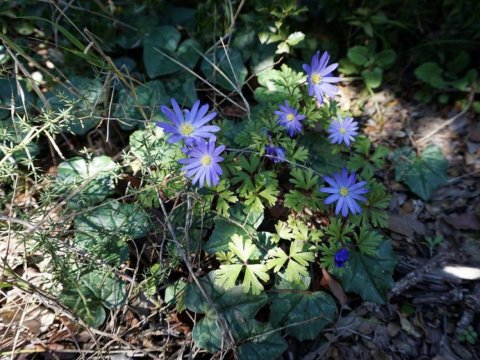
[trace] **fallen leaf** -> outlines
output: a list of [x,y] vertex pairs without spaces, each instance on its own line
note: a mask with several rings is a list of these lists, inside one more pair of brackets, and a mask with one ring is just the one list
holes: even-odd
[[409,237],[413,237],[414,233],[416,233],[419,235],[425,235],[425,226],[419,221],[417,219],[413,214],[400,214],[398,215],[390,215],[389,220],[388,228],[392,231],[403,235]]
[[399,313],[398,313],[400,321],[401,326],[404,331],[408,334],[417,338],[421,338],[422,336],[408,319]]
[[322,272],[323,276],[322,281],[322,285],[324,285],[324,281],[325,281],[328,287],[333,294],[342,305],[346,304],[348,300],[348,299],[342,287],[339,282],[330,275],[326,269],[322,268]]
[[454,213],[443,217],[444,221],[458,230],[476,230],[476,231],[480,230],[480,219],[476,214],[472,213],[466,213],[462,214]]

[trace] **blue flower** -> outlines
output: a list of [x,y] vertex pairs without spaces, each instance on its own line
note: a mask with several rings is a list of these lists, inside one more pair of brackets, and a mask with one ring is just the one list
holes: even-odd
[[324,94],[330,97],[334,97],[338,93],[338,88],[332,84],[340,81],[340,78],[332,76],[332,71],[338,67],[337,63],[329,65],[328,64],[330,57],[327,51],[324,52],[320,59],[320,50],[312,57],[311,66],[304,64],[303,68],[307,75],[307,82],[309,86],[309,96],[315,96],[317,100],[320,104],[323,103]]
[[283,162],[284,162],[286,157],[285,154],[284,149],[281,147],[276,147],[272,144],[268,144],[265,148],[266,157],[271,158],[273,159],[274,163]]
[[352,214],[361,213],[361,208],[357,202],[358,201],[366,201],[367,199],[361,195],[367,193],[369,189],[365,189],[366,181],[361,181],[356,184],[356,175],[353,171],[350,175],[347,170],[343,169],[341,173],[337,173],[333,175],[333,179],[325,175],[325,179],[332,187],[321,188],[320,191],[323,192],[333,194],[325,199],[324,203],[327,205],[337,201],[335,212],[337,216],[341,210],[342,216],[347,217],[349,209]]
[[344,266],[347,261],[348,261],[350,254],[347,248],[342,248],[336,252],[334,256],[334,263],[337,268],[345,267]]
[[220,155],[225,149],[225,145],[221,145],[215,148],[215,140],[211,139],[208,143],[206,141],[202,140],[195,141],[193,145],[188,152],[188,158],[180,159],[179,163],[186,165],[182,169],[186,174],[187,177],[192,179],[192,183],[195,184],[199,182],[200,187],[203,187],[205,182],[209,186],[219,184],[220,176],[223,173],[221,167],[217,164],[224,160]]
[[277,121],[278,125],[285,127],[287,131],[289,136],[292,137],[298,133],[300,133],[302,129],[301,121],[305,120],[305,115],[299,115],[297,110],[289,106],[288,101],[285,101],[285,105],[279,105],[280,110],[273,113],[279,116]]
[[200,107],[200,101],[198,100],[195,102],[191,110],[186,109],[182,111],[175,99],[171,99],[173,110],[165,106],[161,106],[161,110],[165,115],[173,124],[158,122],[157,126],[162,128],[166,133],[171,134],[168,140],[169,143],[175,143],[183,140],[187,146],[193,145],[195,141],[203,139],[215,139],[215,137],[212,133],[220,130],[219,126],[205,125],[217,115],[216,112],[207,113],[209,106],[206,104]]
[[338,116],[337,120],[332,121],[328,130],[329,136],[330,141],[334,144],[340,144],[343,142],[348,146],[354,141],[354,137],[359,134],[358,129],[358,123],[348,116],[344,118]]

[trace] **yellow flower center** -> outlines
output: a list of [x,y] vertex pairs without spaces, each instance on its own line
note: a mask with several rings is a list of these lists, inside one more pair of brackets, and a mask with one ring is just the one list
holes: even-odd
[[200,160],[201,164],[205,166],[210,165],[212,161],[212,160],[211,156],[207,155],[204,155]]
[[195,130],[193,126],[191,124],[185,123],[179,127],[179,129],[180,133],[185,136],[190,136],[193,132]]
[[292,113],[289,113],[286,117],[287,121],[293,121],[295,117]]
[[315,85],[320,83],[321,79],[321,78],[320,74],[316,73],[312,75],[311,76],[311,80]]
[[339,131],[341,134],[345,134],[346,133],[346,129],[343,127],[342,126],[339,130]]
[[344,196],[344,197],[348,195],[349,192],[347,188],[345,187],[341,187],[340,191],[340,195]]

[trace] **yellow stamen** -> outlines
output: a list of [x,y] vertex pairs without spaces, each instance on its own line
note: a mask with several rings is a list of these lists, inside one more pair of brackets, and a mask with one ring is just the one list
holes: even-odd
[[320,83],[321,79],[321,78],[320,74],[316,73],[312,75],[311,76],[311,80],[315,85]]
[[200,161],[202,165],[206,166],[211,164],[212,160],[211,156],[207,155],[204,155],[200,160]]
[[340,195],[344,196],[344,197],[348,195],[349,192],[347,188],[345,187],[341,187],[340,191]]
[[346,129],[343,127],[342,126],[339,130],[339,131],[341,134],[345,134],[346,133]]
[[293,121],[295,117],[292,113],[289,113],[286,117],[287,121]]
[[185,123],[179,127],[179,129],[180,133],[185,136],[190,136],[193,132],[195,130],[193,126],[191,124]]

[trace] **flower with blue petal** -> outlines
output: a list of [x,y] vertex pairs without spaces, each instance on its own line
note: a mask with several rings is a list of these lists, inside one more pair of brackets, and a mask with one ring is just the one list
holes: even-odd
[[170,143],[175,143],[183,140],[187,146],[193,145],[195,141],[203,139],[215,139],[215,137],[212,133],[220,130],[219,126],[209,125],[205,125],[210,121],[218,114],[214,112],[207,114],[209,108],[208,104],[201,106],[199,99],[195,102],[191,110],[186,109],[182,111],[175,99],[171,99],[172,109],[162,105],[161,110],[172,123],[158,122],[157,126],[162,128],[166,133],[170,134],[168,141]]
[[276,147],[272,144],[268,144],[265,148],[266,157],[273,159],[274,164],[275,163],[284,162],[286,157],[285,154],[284,149],[281,147]]
[[330,133],[329,138],[332,144],[340,144],[343,142],[348,146],[354,141],[354,137],[359,134],[358,129],[358,123],[348,116],[343,118],[339,115],[337,119],[332,121],[328,130],[326,130]]
[[334,263],[337,268],[345,267],[344,266],[345,264],[348,260],[350,256],[350,254],[347,248],[342,248],[336,252],[334,256]]
[[325,95],[326,95],[332,98],[338,93],[338,88],[332,84],[340,81],[340,77],[334,77],[332,73],[338,66],[338,63],[328,65],[330,58],[330,56],[326,50],[320,58],[320,50],[312,58],[311,65],[304,64],[303,68],[307,75],[307,81],[309,89],[309,95],[316,97],[318,103],[322,104]]
[[362,210],[357,201],[365,202],[367,199],[362,195],[367,193],[369,191],[365,186],[367,181],[356,182],[356,175],[353,171],[350,175],[347,170],[343,169],[341,173],[337,173],[333,175],[333,178],[325,176],[325,181],[332,187],[325,187],[320,189],[321,192],[332,194],[326,198],[324,202],[326,205],[336,202],[335,214],[337,215],[341,212],[342,216],[346,217],[349,211],[353,214],[359,214]]
[[286,100],[284,105],[279,105],[279,110],[274,112],[278,117],[277,123],[281,126],[285,127],[289,136],[292,137],[301,132],[302,130],[302,125],[301,121],[305,120],[305,115],[298,114],[298,110],[294,109],[289,104]]
[[217,147],[215,145],[215,140],[211,139],[207,142],[201,139],[202,140],[195,141],[193,145],[188,152],[188,158],[180,159],[179,163],[184,164],[182,171],[186,172],[186,176],[191,179],[193,184],[199,183],[200,187],[203,187],[205,183],[209,186],[214,185],[218,185],[220,178],[223,172],[219,164],[224,158],[219,155],[225,150],[225,146],[221,145]]

